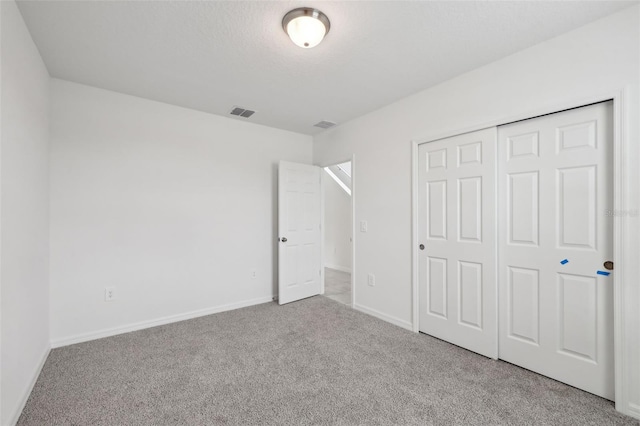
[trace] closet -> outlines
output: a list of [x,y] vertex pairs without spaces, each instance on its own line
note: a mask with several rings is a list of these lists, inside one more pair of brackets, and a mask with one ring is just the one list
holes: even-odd
[[604,102],[422,144],[418,147],[418,262],[419,330],[486,356],[504,360],[609,399],[614,398],[613,339],[612,218],[613,156],[612,102]]

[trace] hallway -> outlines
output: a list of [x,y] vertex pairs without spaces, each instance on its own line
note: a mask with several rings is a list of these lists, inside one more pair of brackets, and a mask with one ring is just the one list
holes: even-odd
[[352,274],[325,267],[325,291],[324,296],[346,305],[351,306],[351,275]]

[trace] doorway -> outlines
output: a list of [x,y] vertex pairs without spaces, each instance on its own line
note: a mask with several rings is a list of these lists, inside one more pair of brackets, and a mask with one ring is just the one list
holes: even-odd
[[353,220],[352,216],[353,204],[353,169],[351,160],[322,168],[323,201],[323,250],[324,296],[345,305],[352,306],[353,302],[352,280],[353,268]]

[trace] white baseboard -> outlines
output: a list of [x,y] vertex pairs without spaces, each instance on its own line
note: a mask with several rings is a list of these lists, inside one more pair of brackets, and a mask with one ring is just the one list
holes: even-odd
[[349,273],[353,272],[352,271],[351,268],[346,267],[332,264],[329,264],[325,263],[324,267],[328,268],[344,272]]
[[10,418],[9,425],[13,426],[17,423],[21,414],[34,387],[48,357],[51,350],[51,346],[47,346],[29,383],[20,401],[13,414]]
[[628,413],[625,413],[637,419],[640,419],[640,405],[635,404],[633,403],[629,403],[628,406]]
[[374,309],[362,306],[363,305],[354,304],[353,308],[359,311],[378,318],[385,321],[405,329],[413,332],[413,327],[411,322],[400,319],[383,313]]
[[209,315],[273,301],[273,296],[268,296],[229,304],[168,316],[152,320],[144,321],[127,325],[85,333],[53,340],[51,344],[52,349],[98,339],[167,324]]

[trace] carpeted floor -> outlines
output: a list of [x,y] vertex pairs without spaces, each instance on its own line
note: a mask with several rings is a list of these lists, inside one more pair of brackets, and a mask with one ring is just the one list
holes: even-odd
[[316,424],[367,425],[492,424],[603,425],[639,423],[616,412],[611,402],[503,362],[496,362],[433,338],[409,332],[323,297],[315,297],[283,306],[270,303],[52,350],[18,425],[241,425],[274,424],[283,425]]

